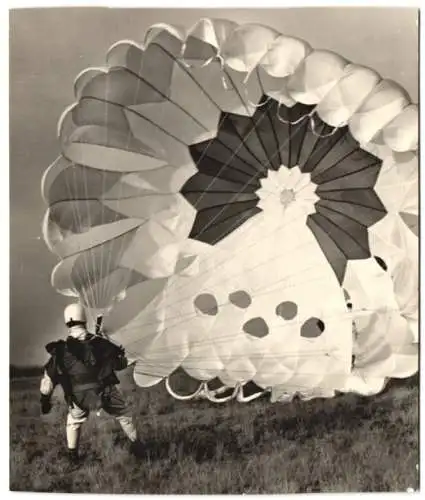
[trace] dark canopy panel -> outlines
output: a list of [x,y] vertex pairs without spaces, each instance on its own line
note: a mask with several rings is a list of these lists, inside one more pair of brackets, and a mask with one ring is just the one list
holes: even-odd
[[267,177],[268,170],[298,166],[303,173],[310,173],[312,183],[317,184],[316,193],[320,199],[316,204],[316,213],[309,216],[307,222],[338,278],[342,283],[348,259],[364,259],[371,256],[368,238],[368,228],[385,216],[386,210],[373,189],[383,163],[380,159],[363,150],[345,126],[334,130],[315,116],[313,128],[309,114],[314,107],[298,103],[292,107],[285,106],[270,98],[264,96],[252,117],[223,112],[216,138],[190,146],[190,152],[199,172],[186,182],[180,192],[197,209],[197,216],[189,237],[212,245],[216,244],[249,219],[261,211],[257,206],[258,200],[256,192],[261,187],[260,180]]

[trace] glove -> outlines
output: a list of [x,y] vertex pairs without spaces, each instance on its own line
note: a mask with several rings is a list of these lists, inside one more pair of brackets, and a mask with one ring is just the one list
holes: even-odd
[[49,396],[41,395],[40,399],[41,409],[41,413],[43,414],[47,414],[51,411],[52,407],[51,401]]

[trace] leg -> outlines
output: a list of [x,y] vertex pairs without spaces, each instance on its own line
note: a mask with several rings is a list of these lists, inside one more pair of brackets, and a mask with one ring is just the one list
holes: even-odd
[[108,390],[103,399],[102,407],[104,411],[115,418],[130,441],[134,443],[138,441],[137,429],[135,428],[131,412],[121,393],[117,387],[113,386]]
[[83,410],[74,404],[69,408],[67,418],[66,429],[66,433],[68,450],[71,456],[75,458],[77,457],[78,453],[79,444],[82,424],[86,421],[88,416],[88,411]]

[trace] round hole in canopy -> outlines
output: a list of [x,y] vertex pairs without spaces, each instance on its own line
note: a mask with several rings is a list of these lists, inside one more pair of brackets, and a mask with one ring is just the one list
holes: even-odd
[[234,305],[239,308],[245,309],[249,307],[251,305],[252,301],[251,297],[246,291],[242,290],[239,290],[229,294],[229,301]]
[[217,315],[218,311],[218,306],[216,298],[212,294],[204,293],[197,296],[194,300],[194,305],[201,313],[212,316]]
[[243,331],[252,336],[258,338],[263,338],[269,333],[269,329],[267,324],[265,320],[261,317],[257,317],[251,319],[244,323],[243,327]]
[[315,317],[311,317],[303,323],[301,327],[301,331],[300,333],[302,337],[307,338],[314,338],[318,337],[323,333],[325,329],[325,325],[323,321]]
[[276,314],[286,320],[290,320],[296,317],[296,316],[298,312],[298,308],[297,304],[291,301],[284,301],[279,304],[276,308]]

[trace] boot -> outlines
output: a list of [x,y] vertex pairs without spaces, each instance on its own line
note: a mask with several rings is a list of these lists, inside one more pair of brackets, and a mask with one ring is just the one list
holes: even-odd
[[76,448],[68,448],[67,451],[67,456],[68,460],[71,465],[76,465],[78,464],[80,459],[78,451]]
[[130,445],[130,453],[137,458],[143,458],[144,454],[143,446],[139,439],[135,439],[137,440],[131,442]]

